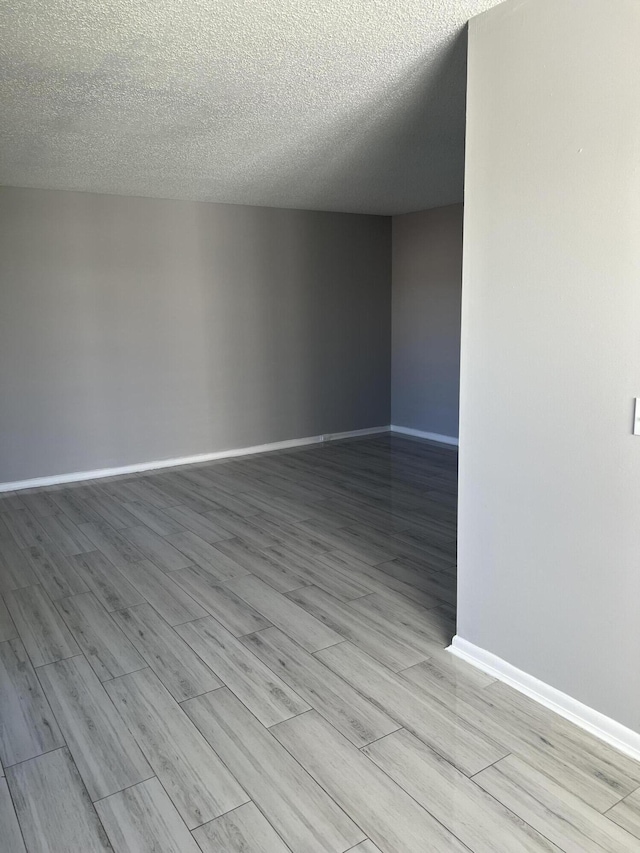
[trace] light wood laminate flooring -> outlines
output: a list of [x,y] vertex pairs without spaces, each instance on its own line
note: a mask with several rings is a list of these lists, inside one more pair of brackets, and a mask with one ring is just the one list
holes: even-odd
[[456,569],[456,451],[436,444],[385,435],[302,449],[0,496],[0,847],[4,853],[347,853],[603,853],[640,853],[640,765],[445,651],[455,631]]

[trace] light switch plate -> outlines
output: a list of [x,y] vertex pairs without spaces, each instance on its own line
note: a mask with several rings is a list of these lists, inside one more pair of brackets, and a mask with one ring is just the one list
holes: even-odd
[[640,398],[635,398],[634,418],[633,431],[633,435],[640,435]]

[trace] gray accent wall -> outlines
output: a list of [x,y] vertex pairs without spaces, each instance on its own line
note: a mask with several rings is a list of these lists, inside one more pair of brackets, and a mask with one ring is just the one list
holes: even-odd
[[640,4],[629,0],[515,0],[497,7],[470,23],[461,377],[458,635],[639,733],[640,725],[640,437],[632,436],[633,398],[640,395],[640,171],[637,164],[640,135]]
[[461,204],[393,217],[392,307],[392,421],[394,425],[450,437],[458,437],[458,409],[460,354],[460,312],[462,281],[462,240],[463,208]]
[[390,376],[391,224],[389,218],[25,189],[0,188],[0,482],[140,463],[390,424]]

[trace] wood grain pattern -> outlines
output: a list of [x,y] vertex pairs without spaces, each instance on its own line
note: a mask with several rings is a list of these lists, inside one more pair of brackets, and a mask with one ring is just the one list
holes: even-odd
[[38,523],[58,549],[67,556],[93,550],[95,546],[80,530],[74,522],[63,512],[58,512],[38,519]]
[[250,649],[313,707],[318,711],[355,745],[360,747],[398,729],[400,725],[314,657],[291,640],[277,628],[270,628],[244,638],[243,643]]
[[480,730],[431,697],[411,689],[411,685],[348,642],[320,651],[316,656],[362,694],[383,708],[390,716],[412,732],[464,773],[470,775],[478,772],[508,754],[508,750],[488,737]]
[[241,636],[268,627],[271,623],[246,602],[226,587],[216,582],[208,572],[200,567],[194,566],[171,574],[179,585],[196,600],[214,617],[235,636]]
[[10,793],[5,778],[0,778],[0,836],[2,839],[2,847],[3,853],[26,853],[23,838]]
[[112,849],[78,773],[66,749],[59,749],[7,769],[7,779],[14,801],[21,828],[29,853],[69,853],[76,850],[85,853],[112,853]]
[[157,779],[153,778],[101,800],[95,804],[96,809],[116,853],[192,853],[199,853],[198,847],[176,809]]
[[104,555],[102,551],[97,550],[72,557],[78,572],[91,590],[107,611],[114,611],[140,604],[145,603],[145,599],[128,581],[123,573]]
[[607,817],[612,821],[632,834],[635,838],[640,839],[640,789],[638,789],[620,802],[607,812]]
[[80,529],[106,557],[114,566],[125,566],[130,563],[138,562],[146,557],[131,542],[124,538],[118,530],[105,522],[92,522],[79,525]]
[[222,681],[265,726],[269,726],[309,709],[309,705],[270,668],[249,651],[246,647],[212,617],[176,627],[177,632]]
[[59,724],[76,765],[92,799],[96,800],[150,777],[152,773],[139,748],[109,699],[102,685],[84,657],[79,656],[43,667],[39,672],[39,678],[51,707]]
[[122,530],[122,535],[135,546],[135,550],[143,554],[140,559],[132,562],[139,562],[142,558],[147,558],[165,572],[187,567],[192,561],[170,544],[169,538],[160,536],[145,526],[137,526]]
[[512,812],[490,796],[443,758],[407,731],[401,730],[363,748],[363,753],[369,757],[444,826],[475,853],[558,853],[558,848],[522,821]]
[[151,766],[188,827],[192,829],[248,801],[248,797],[203,737],[152,671],[142,670],[106,683],[106,690],[142,749]]
[[254,803],[248,803],[194,830],[193,834],[203,853],[274,853],[290,853],[289,849],[257,808]]
[[148,603],[150,603],[168,624],[173,625],[205,617],[209,614],[169,576],[158,568],[150,561],[143,561],[126,567],[126,576]]
[[0,643],[0,747],[0,757],[5,768],[64,745],[62,735],[21,641],[17,639]]
[[113,617],[136,648],[172,695],[178,702],[221,687],[221,682],[192,649],[155,611],[148,603],[137,607],[118,612]]
[[13,542],[0,541],[0,594],[5,594],[13,590],[19,589],[37,583],[37,579],[29,565],[22,551]]
[[35,576],[44,589],[51,600],[55,600],[88,591],[87,585],[78,574],[68,558],[56,549],[52,543],[45,548],[33,546],[26,548],[23,552]]
[[[246,576],[228,582],[226,586],[304,648],[312,652],[343,641],[344,637],[291,600],[277,592],[262,580],[253,576]],[[294,596],[296,592],[288,594]]]
[[363,839],[363,834],[276,740],[227,689],[223,688],[213,693],[186,702],[183,707],[228,767],[232,767],[235,776],[262,812],[269,815],[270,822],[290,848],[308,853],[341,853]]
[[191,531],[185,531],[166,538],[171,543],[188,558],[188,561],[204,569],[216,579],[222,581],[247,574],[246,569],[215,547],[199,537]]
[[272,730],[276,737],[343,809],[354,818],[367,835],[386,853],[423,853],[427,850],[437,853],[466,853],[466,848],[436,820],[397,785],[359,750],[335,730],[313,710],[302,715],[274,726]]
[[637,839],[611,821],[608,817],[600,815],[572,793],[529,766],[521,758],[511,755],[474,777],[474,782],[529,825],[536,829],[567,853],[630,853],[639,849]]
[[19,635],[2,597],[0,595],[0,642],[14,638]]
[[25,588],[6,594],[6,602],[21,639],[34,667],[39,666],[78,654],[80,650],[67,627],[43,589],[39,585]]
[[346,603],[340,601],[318,587],[308,586],[287,594],[290,599],[310,613],[343,639],[348,639],[391,670],[398,671],[426,659],[429,655],[425,649],[418,650],[404,642],[404,636],[391,624],[381,627]]
[[105,681],[118,676],[146,667],[147,663],[139,654],[126,636],[91,592],[58,601],[56,605],[77,643],[101,681]]

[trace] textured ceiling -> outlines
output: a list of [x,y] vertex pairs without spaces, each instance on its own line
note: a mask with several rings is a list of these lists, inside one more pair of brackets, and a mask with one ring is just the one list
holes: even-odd
[[469,18],[497,4],[497,0],[9,0],[0,7],[0,184],[251,204],[392,214],[452,203],[462,199],[464,126],[465,46],[464,25]]

